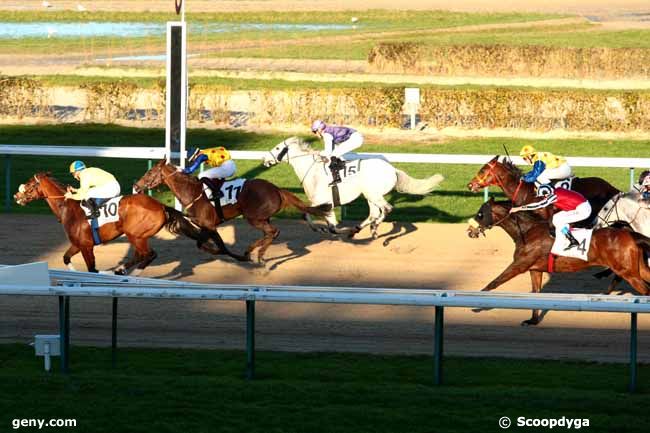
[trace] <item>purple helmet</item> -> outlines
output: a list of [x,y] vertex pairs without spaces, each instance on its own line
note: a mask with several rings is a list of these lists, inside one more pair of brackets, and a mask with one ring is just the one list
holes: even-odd
[[327,126],[326,125],[322,120],[318,119],[312,123],[311,129],[314,133],[325,128]]

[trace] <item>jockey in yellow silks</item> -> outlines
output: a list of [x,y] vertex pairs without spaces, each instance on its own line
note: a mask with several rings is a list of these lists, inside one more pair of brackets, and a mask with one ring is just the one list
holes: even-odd
[[95,218],[99,217],[99,211],[96,199],[109,199],[120,195],[120,184],[112,174],[98,168],[92,167],[88,167],[81,161],[74,161],[69,168],[70,173],[81,183],[79,188],[68,187],[64,197],[68,199],[83,201],[86,206],[91,209],[91,217]]
[[537,183],[541,185],[550,184],[552,180],[563,180],[573,175],[572,170],[565,158],[553,154],[549,152],[538,152],[530,145],[525,145],[520,152],[520,156],[527,162],[534,165],[532,169],[522,177],[522,180],[528,183]]
[[216,147],[202,150],[198,148],[188,152],[188,159],[191,163],[191,166],[184,169],[185,174],[193,173],[202,163],[207,162],[210,168],[200,172],[198,176],[200,178],[206,177],[212,179],[225,179],[233,176],[236,172],[236,164],[232,159],[228,150],[223,147]]

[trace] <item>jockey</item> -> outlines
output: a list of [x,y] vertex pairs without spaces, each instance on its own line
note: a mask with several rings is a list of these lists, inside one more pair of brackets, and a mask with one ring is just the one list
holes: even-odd
[[320,152],[320,155],[330,161],[329,167],[332,173],[333,179],[330,187],[341,181],[339,170],[345,168],[343,155],[360,147],[363,143],[363,136],[357,131],[351,128],[343,126],[327,125],[319,119],[313,122],[311,126],[312,132],[320,137],[324,143],[324,150]]
[[549,152],[538,152],[530,145],[524,145],[520,152],[521,157],[530,164],[534,164],[532,170],[525,174],[522,178],[523,182],[531,183],[535,182],[542,185],[550,184],[552,180],[558,180],[565,179],[572,176],[572,170],[565,158],[554,155]]
[[191,162],[191,166],[184,169],[184,173],[189,174],[193,173],[202,163],[207,161],[210,168],[200,172],[198,178],[221,179],[225,179],[234,175],[236,171],[236,164],[231,158],[230,153],[223,147],[215,147],[202,150],[196,148],[188,152],[188,161]]
[[555,228],[555,232],[556,238],[559,233],[563,233],[570,243],[566,250],[580,245],[570,231],[570,224],[585,220],[590,216],[592,209],[590,204],[584,196],[577,192],[561,188],[556,188],[553,192],[535,202],[529,204],[511,208],[510,213],[540,209],[552,205],[561,211],[554,214],[552,218],[552,222]]
[[69,168],[70,173],[81,183],[79,189],[69,186],[64,196],[67,199],[78,200],[83,202],[91,211],[90,218],[96,218],[100,216],[97,199],[102,199],[102,201],[118,196],[121,190],[119,183],[113,175],[101,169],[93,167],[88,167],[81,161],[74,161]]
[[646,201],[650,200],[650,170],[644,170],[639,177],[638,183],[640,186],[641,199]]

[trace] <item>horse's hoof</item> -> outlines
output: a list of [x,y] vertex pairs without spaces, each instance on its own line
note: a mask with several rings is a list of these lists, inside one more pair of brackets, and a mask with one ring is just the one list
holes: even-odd
[[114,271],[115,275],[118,275],[123,276],[127,275],[126,271],[127,270],[123,268],[119,268]]
[[471,311],[474,313],[479,313],[485,311],[485,309],[481,308],[473,308]]
[[534,326],[538,324],[540,322],[535,320],[529,319],[530,320],[525,320],[521,322],[521,326],[527,327],[528,326]]
[[389,244],[389,240],[383,240],[385,241],[381,244],[385,247],[387,247]]

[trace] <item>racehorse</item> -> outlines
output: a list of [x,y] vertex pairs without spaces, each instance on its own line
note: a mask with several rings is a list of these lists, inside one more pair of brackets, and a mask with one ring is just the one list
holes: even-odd
[[[498,154],[482,167],[467,185],[472,192],[476,192],[488,186],[498,185],[515,206],[530,203],[536,196],[534,184],[524,182],[521,178],[523,172],[508,159],[500,161]],[[573,178],[571,189],[581,194],[591,203],[592,213],[586,223],[593,222],[600,209],[614,196],[621,192],[604,180],[596,177]],[[550,219],[551,207],[535,211],[546,219]]]
[[650,208],[647,202],[641,200],[641,194],[634,191],[624,193],[620,193],[616,195],[609,201],[605,204],[599,213],[595,228],[608,227],[619,223],[623,223],[627,225],[633,230],[646,236],[650,237]]
[[[339,196],[339,203],[335,204],[329,183],[331,179],[327,165],[318,152],[295,136],[283,141],[268,152],[263,159],[263,164],[268,167],[284,162],[290,164],[300,181],[309,200],[313,205],[327,203],[334,205],[350,203],[362,194],[366,198],[369,208],[369,216],[361,223],[351,230],[337,228],[338,222],[333,210],[325,216],[329,232],[336,234],[347,234],[351,238],[369,224],[373,239],[378,238],[377,229],[379,225],[394,208],[382,197],[394,189],[401,193],[424,195],[430,192],[444,180],[443,176],[437,174],[425,179],[415,179],[409,176],[403,171],[396,169],[383,158],[360,158],[352,153],[345,156],[348,161],[354,160],[359,163],[349,164],[345,174],[342,182],[338,184]],[[313,229],[318,230],[309,217],[305,218]]]
[[155,165],[136,182],[133,189],[137,192],[154,188],[164,183],[178,199],[185,209],[186,214],[192,222],[203,229],[216,233],[217,226],[223,222],[242,215],[250,225],[264,232],[264,237],[252,243],[240,259],[250,261],[251,253],[258,248],[258,263],[263,264],[265,251],[279,234],[279,229],[270,223],[271,216],[288,207],[293,207],[304,213],[321,216],[330,211],[331,207],[326,204],[314,207],[310,207],[289,191],[282,189],[267,181],[260,179],[247,180],[242,187],[235,204],[226,205],[222,207],[223,219],[204,193],[202,183],[195,177],[184,173],[175,166],[163,159]]
[[[496,225],[505,230],[515,243],[514,260],[501,274],[481,290],[490,291],[520,274],[529,271],[532,284],[532,292],[537,293],[541,290],[543,272],[575,272],[593,266],[607,266],[623,278],[642,295],[647,295],[650,291],[650,271],[644,259],[644,250],[650,249],[650,239],[644,237],[628,230],[612,228],[594,229],[588,254],[588,261],[573,258],[556,256],[552,270],[549,255],[554,242],[547,228],[547,222],[531,212],[508,213],[512,206],[512,202],[498,202],[491,198],[488,202],[484,203],[474,218],[476,224],[470,224],[467,235],[476,239],[480,234]],[[531,319],[524,321],[521,325],[536,325],[541,321],[538,309],[533,311]]]
[[[125,275],[132,266],[138,265],[133,275],[140,274],[157,256],[156,252],[149,247],[149,239],[164,227],[174,234],[182,234],[198,241],[201,237],[199,231],[187,221],[181,213],[172,208],[163,205],[147,195],[126,195],[120,200],[118,209],[119,221],[104,224],[98,230],[100,239],[104,244],[124,234],[135,249],[134,257],[116,269],[115,274]],[[64,264],[71,270],[75,270],[70,258],[81,251],[88,271],[97,272],[93,250],[95,245],[88,220],[78,201],[63,199],[66,188],[49,174],[40,172],[34,175],[26,183],[21,185],[14,198],[17,203],[23,206],[32,201],[44,198],[58,220],[63,226],[71,244],[63,256]]]

